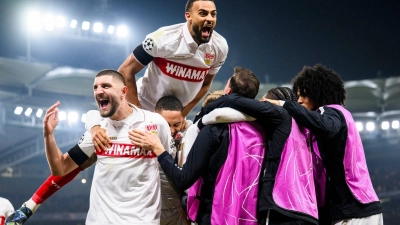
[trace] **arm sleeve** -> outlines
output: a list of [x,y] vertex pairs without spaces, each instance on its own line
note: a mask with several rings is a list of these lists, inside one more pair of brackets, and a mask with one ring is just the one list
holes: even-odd
[[86,131],[84,135],[81,138],[77,145],[76,145],[69,150],[68,149],[68,154],[75,163],[79,166],[80,166],[89,159],[89,158],[95,150],[93,142],[92,143],[90,132]]
[[213,65],[212,65],[210,69],[209,74],[217,74],[220,69],[225,62],[229,49],[227,42],[222,36],[218,36],[217,38],[212,41],[215,41],[218,49],[219,49],[219,54],[217,55]]
[[323,107],[323,113],[316,111],[311,111],[296,102],[290,101],[286,101],[283,106],[288,112],[296,121],[300,125],[307,128],[315,134],[331,136],[335,135],[341,128],[341,116],[339,112],[335,110],[328,107]]
[[86,114],[86,118],[85,127],[86,131],[89,131],[90,133],[91,128],[97,125],[100,125],[100,123],[104,118],[100,116],[100,112],[97,110],[89,110]]
[[140,44],[134,49],[133,54],[137,61],[141,64],[145,66],[149,64],[153,59],[154,57],[147,53],[143,47],[143,44]]
[[203,116],[202,121],[204,125],[214,124],[219,123],[227,123],[243,121],[253,121],[256,119],[252,117],[237,110],[231,108],[225,107],[221,108],[215,109],[206,115]]
[[283,107],[277,106],[267,101],[261,102],[260,101],[243,97],[236,94],[230,94],[221,97],[215,100],[205,107],[205,112],[207,113],[211,111],[216,108],[226,107],[230,107],[257,119],[257,121],[266,122],[270,124],[274,124],[279,125],[283,120],[285,115],[287,115]]
[[207,171],[208,165],[212,155],[213,155],[213,148],[214,142],[211,131],[210,126],[206,126],[205,128],[201,130],[194,143],[191,149],[186,162],[183,167],[179,167],[175,162],[171,155],[165,152],[158,156],[158,160],[164,172],[167,176],[175,185],[179,190],[183,191],[187,189],[201,176],[204,171]]

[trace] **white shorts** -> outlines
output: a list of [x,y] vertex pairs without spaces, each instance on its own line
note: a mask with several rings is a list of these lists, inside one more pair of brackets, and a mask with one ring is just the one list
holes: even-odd
[[360,218],[355,218],[347,219],[339,221],[333,222],[332,225],[383,225],[383,217],[382,213],[374,215],[368,217]]

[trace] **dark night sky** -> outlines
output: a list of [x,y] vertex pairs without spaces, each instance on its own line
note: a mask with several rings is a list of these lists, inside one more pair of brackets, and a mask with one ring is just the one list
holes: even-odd
[[[375,0],[371,1],[313,0],[278,0],[274,1],[264,0],[216,0],[218,15],[216,30],[227,39],[230,50],[225,64],[215,79],[225,81],[232,73],[233,67],[238,66],[249,68],[264,82],[265,74],[269,75],[270,82],[279,83],[287,83],[306,65],[323,64],[339,73],[345,81],[376,78],[379,70],[382,77],[400,76],[400,1]],[[142,41],[147,33],[151,32],[162,26],[184,22],[184,12],[185,0],[148,0],[144,1],[130,0],[68,0],[48,1],[40,0],[0,0],[0,57],[20,58],[26,54],[26,32],[24,28],[24,16],[29,8],[34,8],[44,12],[63,13],[69,20],[73,17],[81,21],[85,19],[92,22],[96,20],[116,24],[122,22],[126,23],[130,30],[129,42],[132,49]],[[40,37],[31,38],[32,56],[39,61],[98,70],[105,68],[118,68],[126,56],[123,48],[107,44],[74,41],[43,32]]]

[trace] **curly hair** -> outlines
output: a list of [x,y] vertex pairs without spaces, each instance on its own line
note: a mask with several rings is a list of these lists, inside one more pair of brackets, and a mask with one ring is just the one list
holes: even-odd
[[330,104],[338,104],[343,105],[346,98],[346,92],[344,88],[344,82],[337,73],[330,69],[328,69],[324,66],[320,64],[317,64],[313,67],[304,66],[302,70],[292,81],[293,85],[293,92],[298,96],[307,97],[314,101],[317,107]]
[[284,100],[297,101],[297,98],[295,94],[290,88],[286,87],[275,87],[277,88],[273,88],[268,91],[267,92],[263,97],[264,98],[275,100]]

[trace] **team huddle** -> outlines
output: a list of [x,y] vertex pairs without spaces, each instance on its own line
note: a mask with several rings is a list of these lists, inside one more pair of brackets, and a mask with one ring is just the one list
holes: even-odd
[[[85,224],[135,224],[139,225],[234,224],[300,225],[383,224],[382,207],[373,187],[368,171],[363,146],[351,113],[344,108],[346,93],[343,82],[336,72],[320,64],[310,67],[305,65],[292,81],[293,88],[279,87],[271,89],[259,100],[255,99],[259,91],[260,82],[251,70],[236,66],[223,91],[209,92],[213,79],[223,65],[228,53],[227,40],[214,30],[217,16],[216,6],[212,0],[188,0],[185,13],[186,23],[162,27],[146,36],[121,65],[118,70],[102,70],[94,77],[93,92],[98,109],[87,112],[86,131],[78,143],[63,154],[57,145],[54,132],[58,124],[58,107],[61,103],[57,102],[47,110],[44,120],[44,137],[46,157],[52,174],[23,206],[5,218],[5,225],[24,224],[48,198],[88,167],[95,166],[90,196],[90,205]],[[191,122],[185,118],[203,98],[202,109]],[[135,75],[147,66],[143,78],[136,79]]]

